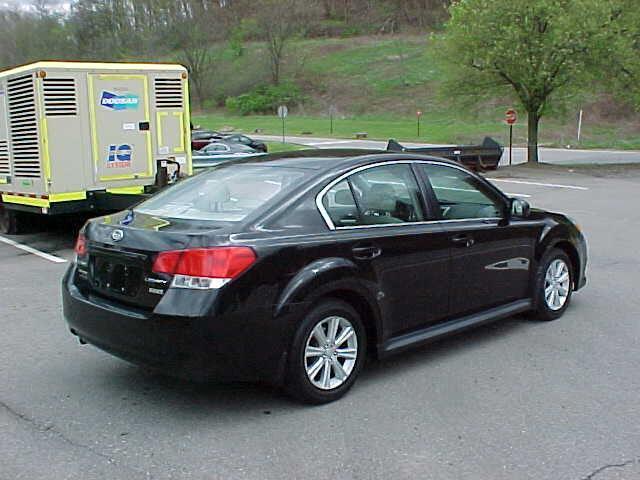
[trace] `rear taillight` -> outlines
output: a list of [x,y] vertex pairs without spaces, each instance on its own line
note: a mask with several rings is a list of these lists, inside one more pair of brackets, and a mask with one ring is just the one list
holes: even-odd
[[85,235],[82,233],[80,233],[77,238],[76,243],[74,249],[75,252],[78,257],[84,257],[87,253],[87,243]]
[[162,252],[157,255],[153,265],[153,272],[174,275],[172,286],[180,288],[205,289],[219,288],[248,269],[256,261],[256,256],[253,250],[247,247],[212,247]]

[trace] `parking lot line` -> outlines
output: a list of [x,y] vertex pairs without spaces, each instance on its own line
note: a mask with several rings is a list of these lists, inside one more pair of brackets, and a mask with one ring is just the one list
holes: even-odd
[[29,246],[21,244],[10,239],[0,236],[0,242],[4,243],[47,260],[56,263],[66,263],[67,260],[38,250]]
[[513,180],[497,178],[491,178],[487,177],[487,180],[494,182],[499,182],[519,184],[528,185],[548,187],[555,188],[561,188],[579,190],[583,191],[590,190],[586,187],[577,186],[569,185],[555,184],[535,182],[517,180]]

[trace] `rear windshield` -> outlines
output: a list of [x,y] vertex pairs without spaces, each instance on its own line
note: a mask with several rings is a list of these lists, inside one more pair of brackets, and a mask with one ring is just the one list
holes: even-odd
[[234,165],[226,165],[204,172],[165,190],[137,206],[134,211],[159,217],[232,222],[242,220],[250,214],[270,201],[284,196],[305,177],[307,171],[295,168],[260,165],[238,164]]

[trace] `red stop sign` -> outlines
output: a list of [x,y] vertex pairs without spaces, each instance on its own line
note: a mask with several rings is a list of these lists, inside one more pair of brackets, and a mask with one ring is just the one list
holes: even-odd
[[512,125],[516,123],[517,121],[517,114],[516,110],[512,109],[508,109],[510,110],[507,110],[505,116],[506,114],[505,120],[507,124]]

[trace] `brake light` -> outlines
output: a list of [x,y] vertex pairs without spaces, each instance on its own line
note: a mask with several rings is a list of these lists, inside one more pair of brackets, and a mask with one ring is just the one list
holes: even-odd
[[256,256],[253,250],[247,247],[213,247],[160,252],[153,263],[153,272],[174,275],[172,286],[180,288],[208,289],[219,288],[248,269],[256,261]]
[[87,243],[85,235],[82,233],[80,233],[77,238],[76,243],[74,249],[75,252],[78,257],[84,257],[87,253]]

